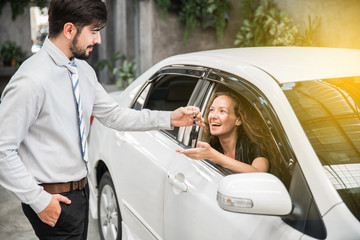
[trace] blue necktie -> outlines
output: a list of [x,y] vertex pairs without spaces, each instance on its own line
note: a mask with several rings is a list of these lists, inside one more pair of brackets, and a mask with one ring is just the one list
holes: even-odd
[[75,62],[71,62],[66,66],[69,70],[71,74],[71,77],[74,95],[76,102],[77,106],[78,120],[79,125],[80,141],[83,161],[84,160],[87,164],[88,160],[88,156],[87,145],[86,136],[85,125],[83,121],[83,114],[81,100],[80,95],[79,80],[77,68]]

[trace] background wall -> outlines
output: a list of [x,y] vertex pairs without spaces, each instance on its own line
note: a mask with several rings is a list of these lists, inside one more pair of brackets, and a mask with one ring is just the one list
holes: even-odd
[[224,32],[222,41],[218,41],[216,35],[214,28],[210,28],[202,29],[199,25],[195,30],[190,33],[187,41],[184,40],[184,35],[185,25],[178,20],[178,16],[174,13],[169,13],[166,21],[164,21],[160,9],[152,2],[150,3],[154,5],[153,24],[152,29],[153,49],[152,47],[153,52],[152,61],[155,63],[166,57],[179,53],[184,53],[202,50],[215,49],[233,47],[233,45],[238,27],[240,24],[239,6],[238,1],[233,1],[233,10],[229,12],[229,21]]
[[[209,49],[234,47],[233,43],[241,22],[239,0],[232,0],[233,8],[229,13],[229,21],[222,41],[217,41],[214,29],[202,29],[198,27],[190,34],[188,40],[184,42],[184,25],[178,21],[178,16],[174,13],[169,13],[166,22],[154,0],[106,0],[109,14],[109,24],[102,32],[102,45],[95,49],[89,62],[93,64],[100,58],[109,58],[117,51],[131,59],[136,58],[138,62],[139,73],[141,73],[159,61],[171,55]],[[274,0],[280,9],[286,12],[300,26],[300,30],[304,31],[308,16],[321,17],[321,22],[314,38],[316,46],[330,47],[353,48],[360,49],[360,26],[360,0]],[[29,10],[25,10],[24,14],[17,17],[15,21],[11,21],[11,10],[7,2],[0,16],[0,44],[7,40],[14,40],[19,44],[30,54],[31,45],[30,22]],[[106,75],[103,71],[99,78],[100,82],[106,82]]]
[[[183,40],[184,30],[184,25],[178,21],[177,15],[173,13],[169,13],[166,21],[164,21],[160,10],[154,1],[144,1],[140,2],[140,11],[147,14],[140,14],[140,21],[144,26],[140,29],[143,39],[140,43],[142,62],[140,66],[142,72],[162,59],[175,54],[210,49],[234,47],[233,43],[237,32],[241,24],[240,8],[238,0],[232,0],[233,8],[229,15],[229,21],[224,33],[223,40],[218,43],[214,29],[202,29],[198,27],[190,34],[187,42]],[[309,16],[313,18],[320,17],[321,21],[314,37],[314,42],[316,46],[327,47],[350,48],[360,49],[360,28],[358,25],[360,22],[360,0],[274,0],[278,7],[289,15],[300,28],[300,32],[304,32]]]
[[18,16],[15,21],[12,20],[11,15],[11,11],[10,4],[7,3],[2,10],[0,17],[0,44],[8,40],[15,41],[17,44],[22,46],[23,50],[30,54],[32,45],[30,23],[30,9],[25,10],[23,15]]
[[285,11],[293,18],[295,22],[303,26],[309,15],[313,17],[317,16],[321,17],[321,22],[315,38],[317,46],[344,48],[351,48],[360,49],[360,29],[359,25],[360,21],[360,0],[302,0],[275,0],[279,7],[281,9]]

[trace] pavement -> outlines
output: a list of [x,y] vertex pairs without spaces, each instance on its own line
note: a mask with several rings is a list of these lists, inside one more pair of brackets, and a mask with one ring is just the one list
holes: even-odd
[[[14,240],[34,240],[38,239],[35,234],[28,220],[23,213],[20,201],[12,195],[5,189],[0,185],[0,239],[3,240],[9,239]],[[97,220],[93,219],[90,214],[89,219],[88,240],[100,240],[98,229]]]

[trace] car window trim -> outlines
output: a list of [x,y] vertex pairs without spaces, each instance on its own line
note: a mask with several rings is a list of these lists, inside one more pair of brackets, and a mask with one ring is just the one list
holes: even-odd
[[[200,79],[201,78],[206,74],[208,68],[200,66],[188,65],[169,65],[162,68],[158,71],[151,77],[149,78],[148,82],[152,82],[160,80],[159,79],[159,77],[171,75],[183,76],[196,77]],[[193,74],[196,72],[200,73],[197,75]]]
[[[208,68],[203,67],[199,66],[187,65],[169,65],[164,67],[163,67],[154,74],[146,81],[145,81],[143,85],[134,97],[132,101],[131,100],[130,108],[133,108],[137,100],[142,93],[148,86],[150,84],[152,84],[151,89],[158,80],[159,82],[163,77],[171,75],[182,76],[192,77],[197,78],[201,78],[205,75],[208,70]],[[199,72],[199,76],[192,74],[190,74],[195,72]],[[145,100],[143,101],[145,102],[147,101],[148,95],[147,95]],[[149,92],[151,92],[150,88]]]
[[[204,113],[205,108],[204,101],[205,101],[204,97],[208,95],[210,89],[213,89],[212,85],[210,84],[202,78],[198,82],[197,86],[195,88],[193,93],[189,100],[188,105],[196,106],[200,108],[200,113]],[[188,146],[184,137],[187,133],[191,131],[192,126],[188,126],[186,127],[180,127],[178,137],[179,141],[183,143],[185,147],[186,146]],[[196,129],[199,130],[200,126],[197,126]],[[195,103],[199,102],[199,104]]]

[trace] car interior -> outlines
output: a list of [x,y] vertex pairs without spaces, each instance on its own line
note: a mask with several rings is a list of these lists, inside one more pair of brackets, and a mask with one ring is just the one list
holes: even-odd
[[151,90],[150,96],[144,108],[160,110],[172,111],[173,110],[183,106],[186,106],[194,89],[197,82],[193,78],[186,77],[180,76],[182,77],[176,77],[169,79],[171,80],[166,81],[166,78],[154,85],[154,86]]
[[[197,79],[185,76],[168,76],[163,78],[154,84],[150,91],[149,97],[144,106],[144,108],[154,110],[172,111],[180,107],[187,106],[188,102],[195,87],[197,83]],[[174,136],[178,136],[177,135],[179,128],[175,126],[174,130],[166,131]]]

